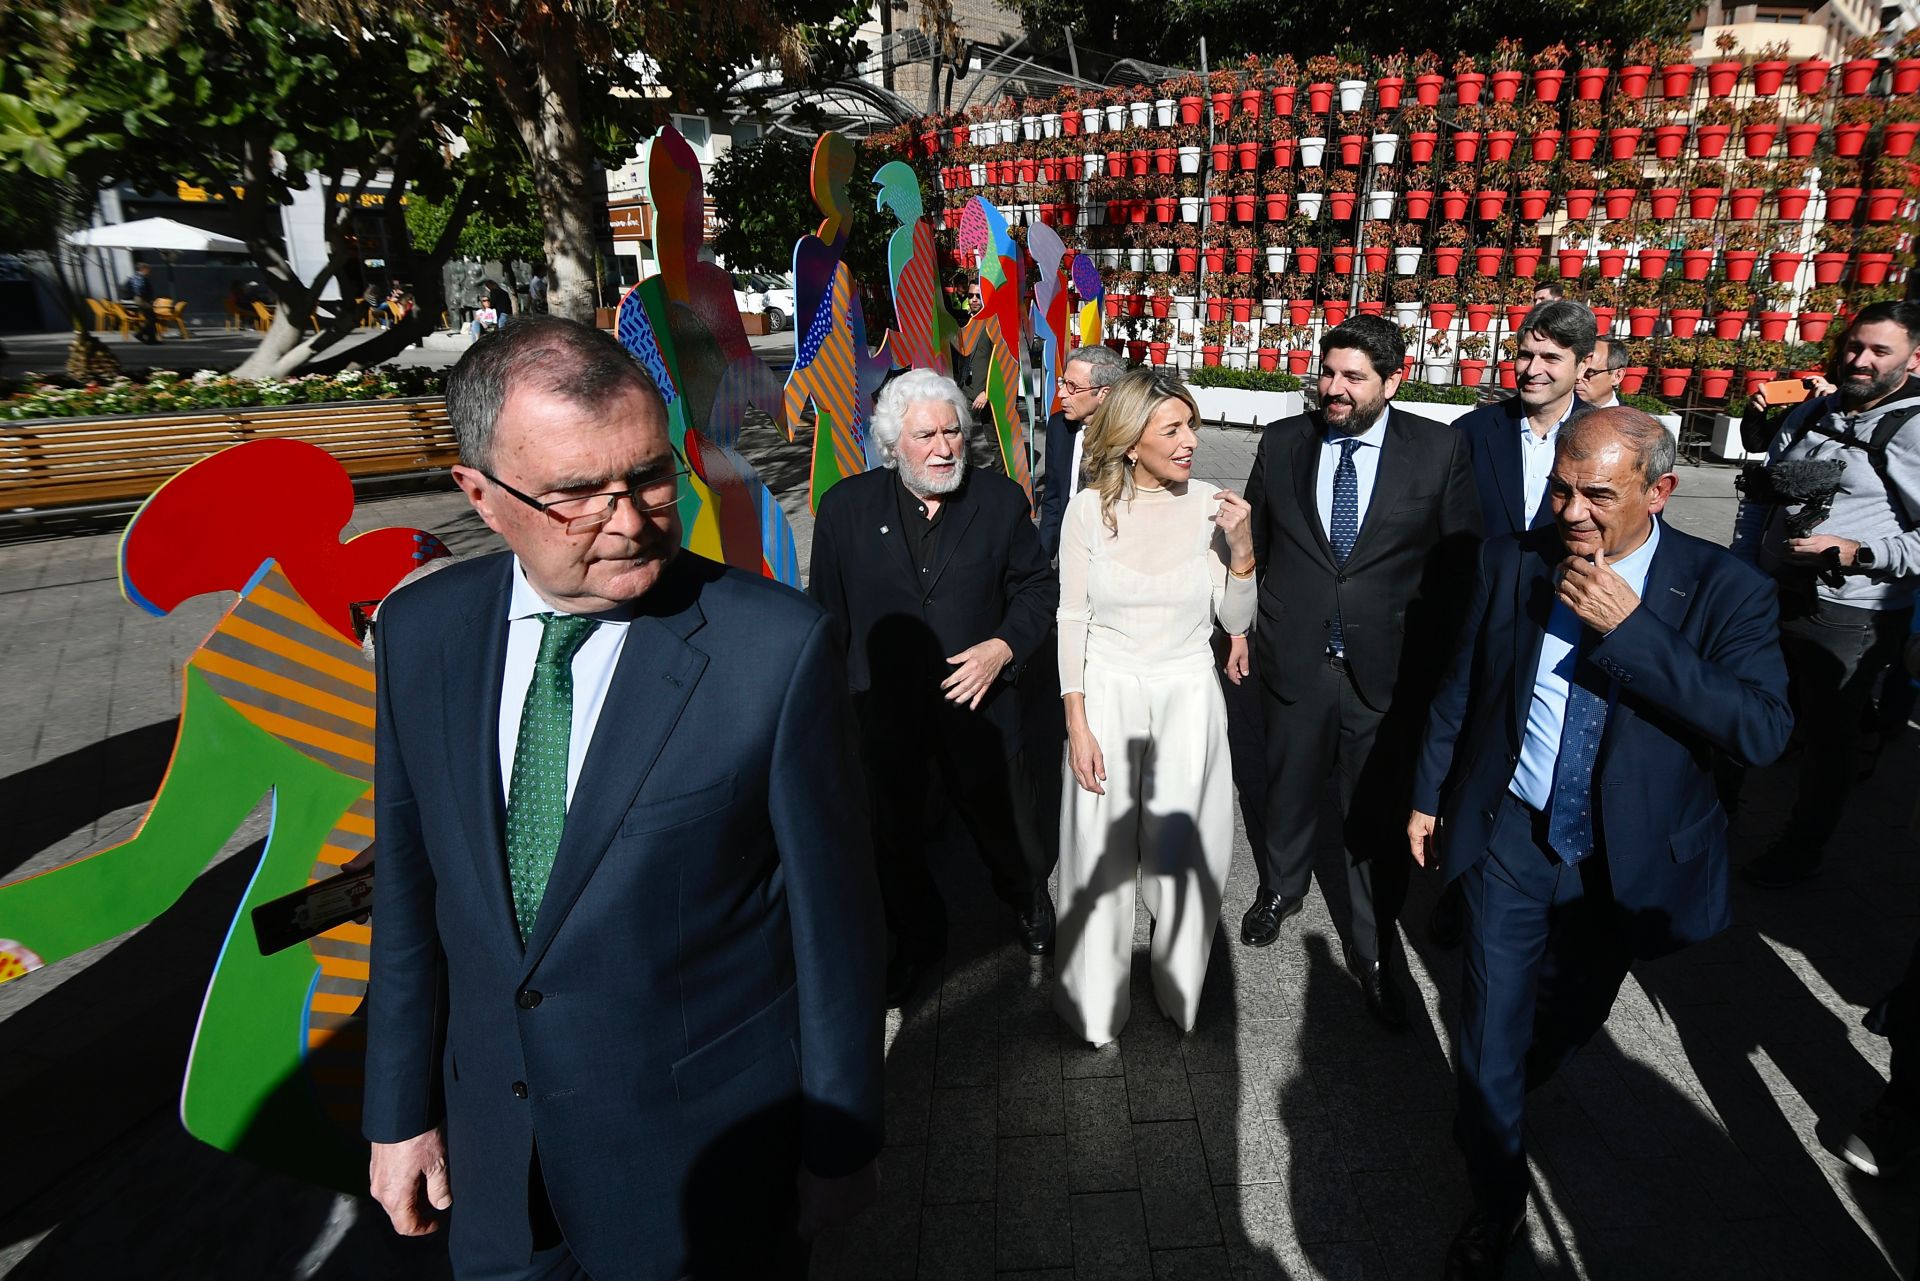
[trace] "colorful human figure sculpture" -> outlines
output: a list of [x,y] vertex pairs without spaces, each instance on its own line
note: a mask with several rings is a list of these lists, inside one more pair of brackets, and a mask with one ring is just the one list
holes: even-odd
[[[389,527],[339,541],[355,505],[351,482],[339,463],[315,446],[288,439],[263,439],[225,449],[175,476],[142,505],[122,540],[119,576],[127,599],[157,615],[205,592],[237,591],[240,597],[184,665],[181,725],[162,786],[132,839],[51,870],[0,887],[0,937],[19,941],[21,970],[48,964],[150,921],[174,903],[265,795],[273,799],[269,836],[216,964],[193,1039],[181,1104],[183,1123],[197,1138],[302,1178],[350,1191],[364,1187],[365,1151],[359,1137],[359,1086],[370,933],[362,924],[336,927],[300,946],[262,956],[247,922],[254,907],[335,873],[372,841],[373,675],[361,652],[355,620],[419,565],[447,553],[440,541],[424,531]],[[234,522],[220,517],[237,495],[272,493],[272,519]]]
[[811,192],[824,218],[815,234],[801,237],[794,250],[797,344],[793,368],[785,386],[789,421],[798,422],[808,401],[814,405],[816,421],[809,500],[815,510],[823,494],[840,479],[878,464],[867,434],[873,398],[893,361],[884,343],[879,353],[869,353],[864,313],[855,279],[844,258],[854,213],[847,191],[855,158],[852,143],[831,130],[819,138],[812,157]]
[[894,361],[904,367],[929,368],[943,375],[951,375],[951,348],[963,325],[947,308],[939,277],[937,251],[932,230],[923,218],[924,209],[918,174],[902,161],[890,161],[875,173],[878,208],[891,212],[900,225],[888,240],[888,257],[896,321],[887,343]]
[[1070,345],[1068,281],[1064,266],[1066,247],[1056,231],[1045,223],[1035,223],[1028,228],[1027,247],[1038,273],[1030,317],[1034,332],[1042,340],[1042,361],[1039,373],[1041,410],[1035,420],[1043,422],[1060,408],[1058,385]]
[[1020,483],[1031,499],[1032,480],[1025,436],[1018,403],[1025,383],[1026,359],[1022,334],[1023,323],[1021,249],[1012,237],[1003,214],[990,202],[978,196],[969,201],[963,216],[962,247],[982,242],[979,269],[983,306],[962,332],[960,347],[967,354],[982,340],[992,344],[986,393],[1006,474]]
[[1099,345],[1103,340],[1104,284],[1101,275],[1088,254],[1076,254],[1072,269],[1073,288],[1080,301],[1078,317],[1079,346]]
[[661,272],[628,292],[617,323],[621,340],[649,369],[669,402],[671,435],[694,475],[688,498],[699,510],[684,513],[688,547],[700,554],[800,587],[797,557],[788,519],[737,447],[749,405],[766,412],[792,438],[782,380],[753,352],[741,321],[728,272],[701,258],[705,213],[702,172],[693,151],[677,131],[668,126],[657,133],[648,150],[646,169],[649,195],[655,211],[655,249]]

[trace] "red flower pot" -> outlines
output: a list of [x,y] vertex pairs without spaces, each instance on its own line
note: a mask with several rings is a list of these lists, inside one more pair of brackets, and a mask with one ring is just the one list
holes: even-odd
[[1533,95],[1537,101],[1552,102],[1558,100],[1567,75],[1565,69],[1551,68],[1541,68],[1533,72]]
[[1171,298],[1164,294],[1155,294],[1149,296],[1149,306],[1152,317],[1158,319],[1165,319],[1170,315]]
[[1663,368],[1660,373],[1660,394],[1665,397],[1676,399],[1683,396],[1692,373],[1691,368]]
[[1862,152],[1871,127],[1870,123],[1835,124],[1833,131],[1833,144],[1835,154],[1842,157],[1858,157]]
[[1685,338],[1695,336],[1704,314],[1700,308],[1677,308],[1669,310],[1668,315],[1674,336]]
[[1532,309],[1531,302],[1524,304],[1509,304],[1505,310],[1505,319],[1506,327],[1511,331],[1517,331],[1524,322],[1527,315]]
[[1416,77],[1414,84],[1416,100],[1420,105],[1433,106],[1438,104],[1440,96],[1445,84],[1445,76],[1437,74],[1427,74]]
[[1530,136],[1530,151],[1531,159],[1536,162],[1552,161],[1557,152],[1563,134],[1557,129],[1544,129]]
[[1330,109],[1334,88],[1332,82],[1317,82],[1307,85],[1309,113],[1316,115],[1324,114]]
[[1812,155],[1821,131],[1820,125],[1816,122],[1787,123],[1784,127],[1787,155],[1792,158],[1805,158]]
[[1603,96],[1610,69],[1603,67],[1581,68],[1576,73],[1576,96],[1583,101],[1598,101]]
[[1443,332],[1451,328],[1457,314],[1457,303],[1434,303],[1427,306],[1426,311],[1428,327]]
[[1866,221],[1873,223],[1882,223],[1890,221],[1896,217],[1905,195],[1904,188],[1879,188],[1869,190],[1866,194]]
[[1153,149],[1154,170],[1157,174],[1168,175],[1175,173],[1177,159],[1177,149],[1172,147],[1162,147]]
[[1710,401],[1723,400],[1728,394],[1734,370],[1729,369],[1702,369],[1700,373],[1701,396]]
[[1282,221],[1287,217],[1289,200],[1289,193],[1267,193],[1264,198],[1265,216],[1268,221]]
[[1128,202],[1129,222],[1133,224],[1143,224],[1148,221],[1151,211],[1151,201],[1147,199],[1141,199]]
[[1289,318],[1292,325],[1296,327],[1303,327],[1309,323],[1313,307],[1312,299],[1298,299],[1289,301]]
[[1895,96],[1910,95],[1920,91],[1920,58],[1904,58],[1894,61],[1891,74],[1891,93]]
[[1297,140],[1290,138],[1272,140],[1272,168],[1291,168],[1294,164],[1297,154]]
[[1715,337],[1729,340],[1738,338],[1745,327],[1749,314],[1747,309],[1720,310],[1714,314],[1712,321]]
[[1611,220],[1622,220],[1630,216],[1632,205],[1637,192],[1636,188],[1614,188],[1606,190],[1604,200],[1606,217]]
[[1629,366],[1621,371],[1619,390],[1626,395],[1636,395],[1640,393],[1648,373],[1648,366]]
[[1412,162],[1417,165],[1431,162],[1438,138],[1437,132],[1423,131],[1410,134],[1407,141]]
[[1903,158],[1909,156],[1914,148],[1916,135],[1920,133],[1920,122],[1911,121],[1891,122],[1882,128],[1881,149],[1883,155]]
[[1222,346],[1217,344],[1204,344],[1201,348],[1204,366],[1220,366],[1223,352]]
[[1255,270],[1255,265],[1258,251],[1250,246],[1233,248],[1234,270],[1240,273],[1250,273]]
[[1707,65],[1706,72],[1707,90],[1710,97],[1725,97],[1731,93],[1742,68],[1742,63],[1738,61],[1719,61]]
[[1695,142],[1697,155],[1704,159],[1718,158],[1723,154],[1733,126],[1726,124],[1701,124],[1695,131]]
[[1652,217],[1658,220],[1666,220],[1675,216],[1682,193],[1679,188],[1656,187],[1649,191],[1649,200]]
[[1302,276],[1312,276],[1318,272],[1321,253],[1319,246],[1297,246],[1294,252],[1295,268]]
[[1629,334],[1633,337],[1647,337],[1651,335],[1659,314],[1658,307],[1634,307],[1629,309]]
[[1670,259],[1672,250],[1664,248],[1642,248],[1638,256],[1639,275],[1643,279],[1654,280],[1662,277]]
[[1735,188],[1728,195],[1730,214],[1735,220],[1746,220],[1755,217],[1764,192],[1758,188]]
[[1488,160],[1498,162],[1510,159],[1517,137],[1517,132],[1508,130],[1487,131],[1485,138]]
[[1257,169],[1258,161],[1259,143],[1255,141],[1244,141],[1236,144],[1238,164],[1241,171],[1252,171]]
[[1229,92],[1215,92],[1210,94],[1211,105],[1216,123],[1225,123],[1230,119],[1236,94]]
[[[1107,172],[1107,176],[1115,178],[1123,178],[1127,176],[1128,153],[1124,151],[1108,151],[1105,156]],[[991,172],[993,165],[989,162],[989,182],[996,181]]]
[[1657,127],[1654,131],[1654,144],[1656,157],[1665,160],[1679,159],[1689,129],[1684,125],[1665,125]]
[[1825,59],[1815,58],[1800,62],[1793,68],[1798,92],[1804,96],[1818,93],[1825,86],[1832,64]]
[[1354,251],[1352,245],[1336,245],[1330,250],[1331,262],[1331,269],[1335,275],[1351,275],[1353,263]]
[[1723,265],[1728,280],[1739,282],[1751,281],[1758,255],[1757,251],[1728,249],[1723,252]]
[[1107,294],[1105,298],[1107,313],[1110,318],[1118,319],[1122,317],[1125,311],[1127,300],[1125,296],[1117,294]]
[[1861,285],[1876,286],[1884,283],[1891,268],[1893,254],[1882,252],[1880,253],[1860,253],[1855,260],[1853,270],[1855,283]]
[[1678,63],[1667,65],[1661,69],[1662,91],[1664,97],[1671,100],[1685,97],[1690,94],[1697,69],[1692,63]]
[[1636,152],[1642,130],[1638,127],[1630,126],[1614,127],[1608,131],[1610,159],[1619,160],[1631,159]]
[[1521,218],[1529,220],[1539,220],[1545,216],[1552,194],[1551,190],[1539,189],[1526,189],[1519,193],[1519,206]]
[[1523,73],[1518,71],[1495,71],[1490,75],[1489,90],[1494,102],[1512,102],[1517,100],[1519,88],[1525,77]]
[[1225,246],[1209,246],[1204,251],[1207,271],[1217,273],[1225,271],[1226,251]]
[[1284,117],[1293,115],[1297,93],[1296,86],[1291,85],[1271,86],[1271,111],[1275,117]]
[[1624,272],[1628,251],[1620,248],[1600,249],[1598,255],[1601,278],[1612,279],[1619,278]]
[[1255,300],[1249,297],[1235,297],[1230,300],[1230,305],[1233,321],[1237,323],[1246,323],[1252,319],[1252,310]]
[[970,136],[970,126],[965,124],[954,125],[951,133],[952,145],[956,148],[967,146]]
[[1690,190],[1688,197],[1690,215],[1697,219],[1713,218],[1724,192],[1720,187],[1697,187]]
[[1787,188],[1776,192],[1776,198],[1779,216],[1784,219],[1800,219],[1811,196],[1811,188]]
[[1429,190],[1411,190],[1403,194],[1403,201],[1406,218],[1410,221],[1423,221],[1429,216],[1435,193]]
[[1766,341],[1783,341],[1788,323],[1793,319],[1792,312],[1763,311],[1757,316],[1761,340]]
[[1199,268],[1200,252],[1197,247],[1184,247],[1176,247],[1175,253],[1177,268],[1181,274],[1189,274],[1197,272]]
[[1497,365],[1497,373],[1499,384],[1503,389],[1512,390],[1517,389],[1517,370],[1514,360],[1500,360]]
[[1862,194],[1860,188],[1830,188],[1827,193],[1827,219],[1829,223],[1843,223],[1851,220]]
[[[1207,100],[1200,95],[1186,95],[1178,99],[1178,110],[1180,123],[1184,126],[1196,126],[1200,124]],[[1063,120],[1068,117],[1063,115]]]
[[1556,254],[1559,273],[1562,278],[1573,278],[1578,276],[1584,268],[1588,251],[1583,248],[1562,248]]
[[1511,252],[1512,273],[1516,278],[1531,278],[1535,275],[1543,252],[1537,244],[1530,246],[1516,246]]
[[1815,274],[1815,284],[1820,285],[1838,284],[1843,274],[1849,255],[1843,251],[1824,251],[1814,254]]
[[1484,359],[1462,358],[1458,361],[1458,376],[1460,384],[1469,388],[1479,386],[1484,377],[1488,362]]
[[1360,303],[1358,309],[1360,315],[1378,317],[1384,314],[1386,303],[1381,300],[1367,300]]
[[1208,221],[1216,223],[1230,220],[1232,201],[1228,195],[1222,194],[1209,196],[1207,200],[1208,208]]
[[1486,332],[1489,328],[1496,310],[1496,305],[1491,303],[1468,302],[1465,307],[1468,327],[1471,332]]
[[1356,166],[1360,164],[1362,153],[1367,141],[1365,135],[1342,135],[1339,139],[1340,163],[1347,166]]
[[1494,246],[1480,246],[1475,248],[1474,253],[1476,271],[1483,276],[1493,276],[1498,274],[1505,252],[1505,248]]
[[1646,93],[1653,70],[1651,66],[1638,64],[1622,67],[1618,73],[1618,91],[1628,97],[1640,97]]
[[1780,131],[1780,126],[1772,123],[1747,125],[1743,127],[1743,144],[1746,157],[1754,159],[1763,159],[1769,154]]
[[1804,253],[1777,251],[1769,254],[1769,277],[1774,283],[1791,284],[1805,259]]
[[1126,355],[1129,360],[1138,363],[1143,361],[1147,358],[1149,350],[1149,342],[1143,340],[1127,340],[1126,345]]
[[1593,205],[1598,193],[1592,189],[1572,189],[1565,193],[1566,212],[1570,221],[1583,221],[1590,217]]
[[1840,67],[1840,92],[1847,96],[1861,96],[1865,94],[1879,66],[1878,59],[1862,58],[1843,63]]
[[1432,249],[1436,274],[1443,277],[1455,277],[1465,248],[1457,246],[1440,246]]
[[1161,223],[1171,223],[1176,219],[1178,212],[1178,197],[1153,197],[1154,221]]
[[[1151,341],[1148,344],[1148,361],[1155,366],[1168,364],[1170,343]],[[1263,364],[1263,368],[1271,368],[1271,366]]]
[[1350,309],[1348,301],[1343,300],[1329,299],[1323,301],[1321,310],[1324,321],[1329,326],[1336,326],[1344,322],[1348,315]]
[[1756,63],[1751,70],[1754,89],[1757,96],[1772,96],[1778,93],[1782,86],[1789,64],[1784,60],[1773,59]]
[[1265,94],[1263,90],[1256,88],[1242,90],[1237,97],[1241,115],[1250,119],[1259,119]]
[[1330,209],[1330,218],[1336,222],[1344,222],[1352,218],[1358,194],[1350,192],[1332,192],[1327,194],[1327,202]]
[[[1296,375],[1302,375],[1307,372],[1312,356],[1312,349],[1304,348],[1290,350],[1287,354],[1287,362],[1289,372]],[[1304,317],[1295,323],[1299,326],[1305,326],[1309,317]]]
[[1472,163],[1478,152],[1481,136],[1478,131],[1462,130],[1452,134],[1452,145],[1455,162],[1462,164]]
[[1578,128],[1570,131],[1567,135],[1568,152],[1571,159],[1578,161],[1590,161],[1593,157],[1601,132],[1598,128]]
[[1490,221],[1499,217],[1504,210],[1509,194],[1503,190],[1483,190],[1476,193],[1475,199],[1478,216],[1481,220]]
[[1397,109],[1400,104],[1405,85],[1404,76],[1386,76],[1376,80],[1375,85],[1376,99],[1379,109],[1389,111]]
[[1456,221],[1465,217],[1470,200],[1468,192],[1448,190],[1440,193],[1441,217],[1448,221]]
[[1487,78],[1484,73],[1471,72],[1456,75],[1454,83],[1459,105],[1474,105],[1478,103]]
[[1152,161],[1151,151],[1143,149],[1137,149],[1130,152],[1128,157],[1130,177],[1146,177],[1151,167]]
[[1812,343],[1821,341],[1825,336],[1829,328],[1833,317],[1831,312],[1801,312],[1797,319],[1800,341]]
[[1384,245],[1372,245],[1364,248],[1363,255],[1366,270],[1370,273],[1381,273],[1386,270],[1391,247]]

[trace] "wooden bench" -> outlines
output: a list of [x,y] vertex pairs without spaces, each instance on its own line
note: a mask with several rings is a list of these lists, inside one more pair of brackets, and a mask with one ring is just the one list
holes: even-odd
[[[126,415],[107,418],[0,420],[0,520],[39,513],[139,503],[178,471],[228,446],[259,438],[298,438],[328,451],[357,479],[439,472],[457,461],[457,444],[441,398],[420,398],[206,411],[154,416]],[[272,511],[272,495],[235,496],[236,511]]]

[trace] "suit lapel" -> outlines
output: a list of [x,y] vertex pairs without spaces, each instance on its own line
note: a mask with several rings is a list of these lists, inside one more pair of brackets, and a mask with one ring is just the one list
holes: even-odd
[[1371,535],[1390,519],[1390,515],[1412,479],[1416,461],[1412,455],[1418,446],[1412,430],[1401,418],[1389,412],[1365,517],[1360,526],[1348,565],[1358,565]]
[[1513,528],[1523,530],[1531,528],[1535,514],[1525,511],[1525,492],[1522,457],[1523,445],[1519,439],[1520,419],[1506,409],[1506,403],[1519,404],[1517,399],[1502,404],[1497,413],[1494,431],[1497,438],[1489,442],[1489,455],[1497,488],[1504,506],[1513,518]]
[[441,665],[448,744],[458,746],[447,755],[453,786],[455,806],[468,833],[467,846],[474,863],[475,883],[495,926],[515,949],[520,941],[512,910],[504,841],[504,790],[500,775],[499,724],[513,565],[512,557],[503,556],[494,588],[468,615],[463,626],[447,634]]
[[963,541],[978,512],[964,487],[944,508],[937,563],[932,566],[923,594],[930,594],[938,583]]
[[705,622],[696,595],[683,609],[662,618],[642,616],[631,623],[575,788],[548,884],[526,948],[525,971],[531,974],[595,871],[638,792],[654,768],[708,661],[685,640]]
[[[1656,548],[1650,563],[1640,606],[1677,632],[1681,629],[1698,595],[1698,575],[1694,561],[1672,530],[1661,530],[1662,544]],[[1615,735],[1614,731],[1627,709],[1623,698],[1616,697],[1613,713],[1609,715],[1605,734],[1596,756],[1596,771],[1604,770]]]
[[1334,556],[1318,510],[1317,485],[1323,431],[1317,420],[1307,416],[1305,429],[1295,437],[1291,467],[1300,517],[1329,565],[1334,564]]
[[888,469],[879,473],[885,477],[885,484],[876,488],[877,498],[867,507],[867,517],[861,524],[865,527],[858,532],[861,539],[876,534],[887,545],[890,556],[906,582],[917,587],[919,576],[915,571],[905,529],[902,525],[898,495],[899,482],[895,473]]

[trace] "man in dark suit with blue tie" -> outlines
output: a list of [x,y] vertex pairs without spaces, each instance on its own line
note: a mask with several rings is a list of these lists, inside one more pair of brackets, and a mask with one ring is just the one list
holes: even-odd
[[1062,408],[1050,416],[1046,422],[1044,491],[1039,508],[1039,540],[1049,559],[1058,555],[1061,527],[1067,503],[1080,486],[1080,462],[1086,426],[1104,402],[1108,389],[1128,369],[1124,358],[1103,344],[1076,349],[1067,360],[1059,387]]
[[[1673,439],[1659,423],[1634,409],[1614,408],[1590,414],[1560,431],[1548,490],[1555,524],[1484,543],[1462,643],[1431,711],[1416,777],[1408,833],[1415,859],[1463,881],[1470,908],[1458,1057],[1457,1137],[1465,1154],[1476,1207],[1448,1252],[1447,1278],[1496,1278],[1524,1217],[1528,1170],[1521,1142],[1524,1098],[1601,1027],[1631,963],[1710,937],[1729,924],[1727,826],[1711,773],[1716,751],[1761,766],[1784,750],[1791,724],[1773,583],[1725,550],[1665,526],[1657,519],[1675,485]],[[1446,825],[1435,853],[1436,813]]]
[[881,1122],[883,930],[852,747],[842,644],[829,617],[799,593],[680,550],[682,477],[660,391],[611,337],[554,316],[532,316],[480,339],[453,370],[446,397],[461,449],[454,479],[510,551],[466,561],[392,595],[379,615],[375,797],[379,852],[363,1129],[373,1144],[370,1186],[402,1234],[430,1233],[451,1206],[451,1260],[461,1281],[806,1275],[805,1237],[870,1197]]

